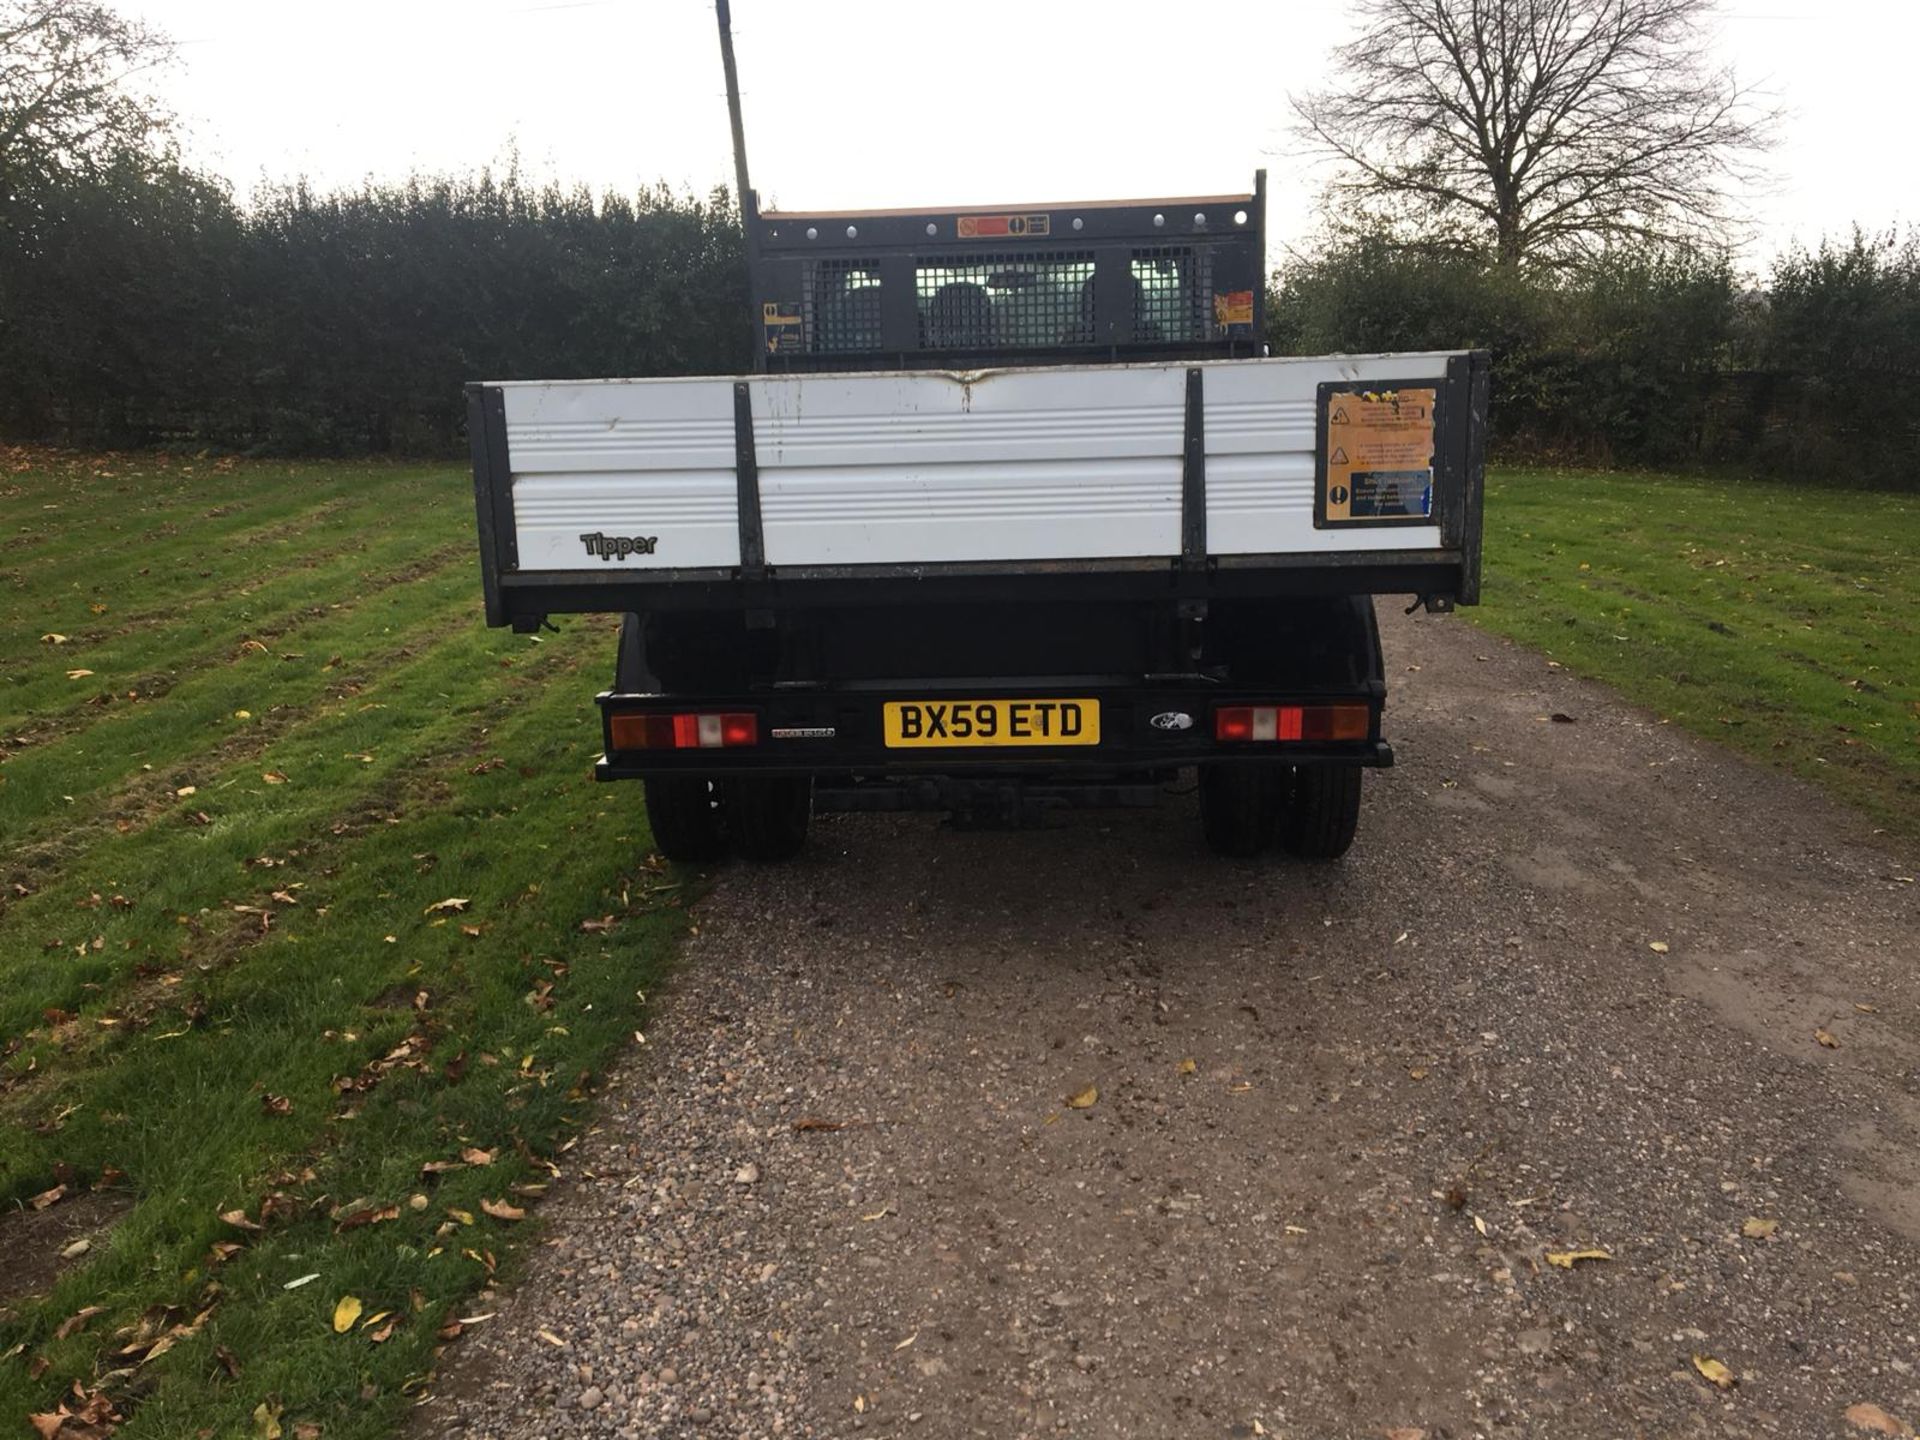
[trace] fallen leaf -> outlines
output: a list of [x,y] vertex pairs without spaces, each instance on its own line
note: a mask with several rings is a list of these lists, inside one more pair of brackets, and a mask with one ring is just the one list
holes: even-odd
[[29,1198],[29,1206],[36,1211],[42,1211],[59,1202],[66,1194],[66,1186],[62,1184]]
[[561,1349],[568,1348],[568,1342],[548,1329],[542,1328],[536,1331],[538,1338],[555,1347]]
[[296,1278],[283,1284],[283,1290],[293,1290],[301,1287],[319,1278],[319,1272],[314,1272]]
[[1415,1427],[1393,1427],[1383,1432],[1385,1440],[1426,1440],[1426,1432],[1423,1428]]
[[917,1339],[919,1331],[916,1331],[900,1342],[893,1347],[896,1352],[907,1348],[913,1345]]
[[1579,1263],[1585,1261],[1610,1261],[1614,1258],[1603,1249],[1596,1248],[1562,1252],[1547,1252],[1545,1257],[1549,1265],[1571,1270]]
[[1090,1085],[1084,1090],[1067,1098],[1065,1104],[1069,1107],[1075,1109],[1087,1109],[1093,1107],[1099,1099],[1098,1087]]
[[515,1206],[504,1200],[484,1199],[480,1202],[482,1211],[493,1218],[505,1221],[516,1221],[523,1220],[526,1214],[525,1210]]
[[1844,1413],[1843,1417],[1850,1425],[1862,1430],[1901,1437],[1911,1436],[1913,1432],[1903,1421],[1874,1404],[1863,1402],[1850,1406]]
[[466,911],[472,903],[469,897],[450,897],[431,904],[424,908],[423,913],[429,914],[442,913],[457,913]]
[[1835,1049],[1839,1048],[1839,1043],[1836,1037],[1829,1031],[1823,1027],[1818,1027],[1814,1033],[1817,1041],[1823,1048]]
[[362,1302],[355,1296],[349,1295],[340,1299],[335,1308],[332,1319],[333,1330],[336,1334],[348,1332],[361,1316],[363,1308]]
[[461,1159],[468,1164],[482,1167],[492,1165],[496,1157],[495,1152],[474,1147],[466,1147],[461,1152]]
[[52,645],[62,645],[68,642],[68,636],[54,632],[47,632],[40,637],[42,643]]
[[1742,1224],[1742,1233],[1745,1237],[1758,1239],[1771,1237],[1776,1231],[1780,1223],[1778,1219],[1772,1218],[1748,1217]]
[[1192,1057],[1181,1060],[1177,1068],[1177,1073],[1184,1076],[1197,1074],[1197,1063]]
[[1692,1364],[1701,1375],[1720,1389],[1731,1389],[1736,1382],[1733,1372],[1725,1365],[1717,1359],[1696,1354],[1692,1356]]
[[92,1244],[91,1239],[81,1238],[64,1247],[59,1253],[62,1260],[71,1260],[79,1258],[90,1251]]
[[283,784],[288,783],[288,777],[282,772],[275,770],[270,770],[262,774],[263,781],[270,784]]
[[853,1407],[857,1413],[864,1414],[867,1407],[866,1397],[862,1394],[857,1394],[854,1399],[853,1403]]
[[1417,1081],[1421,1081],[1427,1078],[1430,1072],[1426,1067],[1414,1067],[1408,1070],[1409,1077],[1413,1080]]
[[253,1418],[256,1436],[261,1440],[281,1440],[283,1429],[279,1419],[284,1409],[278,1402],[271,1400],[261,1401],[253,1412]]
[[262,1095],[262,1108],[267,1115],[284,1116],[291,1114],[293,1109],[292,1101],[288,1097],[267,1092]]
[[1649,949],[1653,952],[1659,954],[1666,954],[1670,952],[1670,947],[1668,943],[1664,941],[1653,941],[1649,943]]
[[63,1340],[85,1328],[92,1318],[105,1312],[106,1306],[90,1305],[83,1308],[61,1323],[55,1332],[55,1340]]
[[90,669],[80,668],[67,671],[67,677],[71,680],[75,680],[92,676],[95,672]]
[[1878,1014],[1878,1007],[1872,1003],[1855,1002],[1853,1007],[1857,1012],[1865,1014]]
[[828,1120],[816,1117],[804,1117],[792,1123],[795,1133],[833,1132],[844,1128],[845,1122]]
[[221,1213],[219,1218],[224,1222],[239,1229],[256,1232],[263,1230],[263,1226],[249,1218],[242,1208]]

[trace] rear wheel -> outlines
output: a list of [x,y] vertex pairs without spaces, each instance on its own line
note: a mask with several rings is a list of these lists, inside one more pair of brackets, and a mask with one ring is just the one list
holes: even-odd
[[1282,770],[1278,767],[1231,764],[1202,765],[1199,774],[1199,804],[1204,837],[1211,850],[1225,856],[1247,859],[1270,844],[1280,812]]
[[727,851],[726,834],[714,786],[703,778],[671,776],[646,778],[643,783],[650,826],[656,846],[668,859],[683,863],[706,863],[721,860]]
[[1355,837],[1360,806],[1363,769],[1357,766],[1311,766],[1293,770],[1289,799],[1278,826],[1280,844],[1291,854],[1305,859],[1330,860],[1345,855]]
[[727,782],[726,809],[729,830],[738,853],[749,860],[768,862],[790,859],[803,848],[809,826],[811,810],[811,779],[804,777],[756,777],[736,779]]

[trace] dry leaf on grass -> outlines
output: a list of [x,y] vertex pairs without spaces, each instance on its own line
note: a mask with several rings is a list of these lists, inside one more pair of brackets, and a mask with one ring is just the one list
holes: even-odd
[[292,1101],[288,1097],[267,1092],[262,1094],[262,1105],[264,1113],[274,1116],[285,1116],[291,1114],[293,1109]]
[[1571,1270],[1579,1263],[1588,1261],[1607,1262],[1613,1259],[1609,1252],[1596,1248],[1559,1252],[1547,1252],[1545,1258],[1550,1266]]
[[495,1152],[474,1147],[466,1147],[461,1152],[461,1159],[470,1165],[482,1167],[491,1165],[496,1158]]
[[332,1326],[335,1333],[344,1333],[350,1330],[362,1315],[363,1305],[360,1299],[351,1295],[340,1298],[335,1308],[332,1319]]
[[526,1214],[525,1210],[504,1200],[487,1199],[483,1198],[480,1205],[483,1212],[496,1219],[504,1221],[518,1221],[524,1219]]
[[279,1402],[270,1399],[260,1403],[253,1412],[255,1433],[259,1440],[280,1440],[284,1433],[280,1420],[284,1408]]
[[284,773],[277,770],[270,770],[262,774],[263,781],[270,784],[283,784],[288,783],[288,776]]
[[1696,1354],[1692,1356],[1692,1363],[1697,1372],[1720,1389],[1731,1389],[1736,1382],[1734,1374],[1727,1366],[1717,1359]]
[[450,897],[431,904],[424,908],[423,913],[429,914],[444,913],[458,913],[466,911],[472,903],[469,897]]
[[71,680],[76,680],[92,676],[95,672],[90,669],[81,668],[79,669],[72,669],[67,671],[67,678]]
[[91,1305],[82,1308],[62,1322],[55,1332],[55,1340],[63,1340],[85,1328],[92,1318],[105,1312],[106,1306]]

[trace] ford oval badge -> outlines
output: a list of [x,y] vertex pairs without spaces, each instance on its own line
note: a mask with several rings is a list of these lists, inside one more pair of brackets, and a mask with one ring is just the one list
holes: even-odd
[[1177,711],[1160,712],[1151,717],[1150,723],[1154,728],[1164,731],[1182,731],[1190,729],[1193,724],[1192,716],[1185,712]]

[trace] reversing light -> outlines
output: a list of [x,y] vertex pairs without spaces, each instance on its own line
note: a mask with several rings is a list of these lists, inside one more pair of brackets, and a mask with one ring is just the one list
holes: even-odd
[[1226,706],[1215,709],[1215,735],[1217,741],[1237,743],[1342,741],[1367,739],[1370,729],[1370,710],[1364,703],[1292,706]]
[[724,748],[756,745],[758,741],[758,718],[753,713],[617,713],[610,718],[612,747],[619,751],[677,749]]

